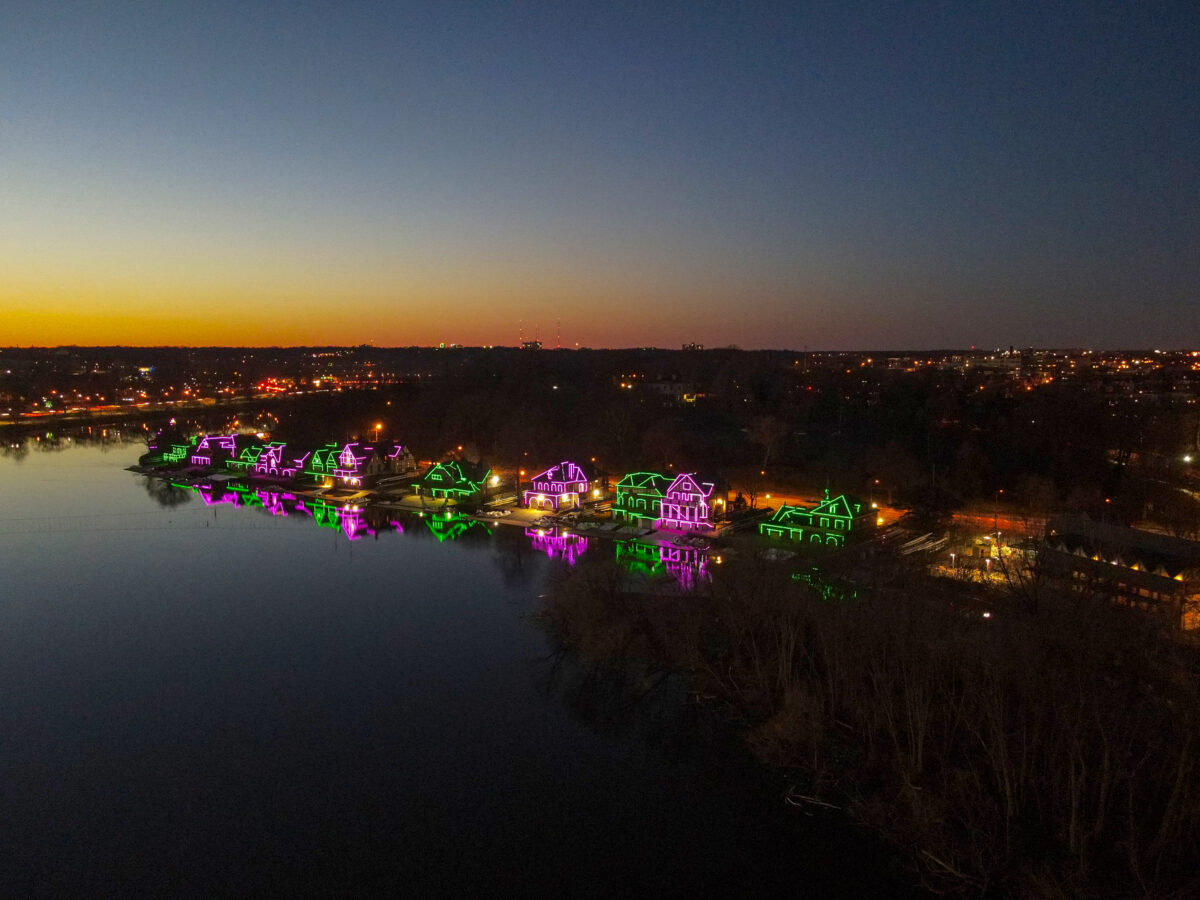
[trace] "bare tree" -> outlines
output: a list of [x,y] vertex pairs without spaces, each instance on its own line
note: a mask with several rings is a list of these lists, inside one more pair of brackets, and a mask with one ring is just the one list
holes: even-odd
[[763,447],[762,467],[766,467],[769,463],[771,456],[778,444],[788,433],[788,424],[774,415],[765,415],[755,419],[748,429],[748,438]]

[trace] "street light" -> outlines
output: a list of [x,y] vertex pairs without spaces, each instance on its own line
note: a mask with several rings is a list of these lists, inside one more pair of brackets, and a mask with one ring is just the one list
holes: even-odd
[[998,489],[996,495],[994,526],[994,530],[996,534],[997,542],[999,541],[998,514],[1000,497],[1004,492],[1004,489]]

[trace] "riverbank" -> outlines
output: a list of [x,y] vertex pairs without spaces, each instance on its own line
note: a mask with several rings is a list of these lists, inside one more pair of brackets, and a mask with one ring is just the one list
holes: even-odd
[[580,511],[568,519],[548,511],[518,506],[512,501],[480,508],[475,505],[464,506],[451,499],[436,500],[404,490],[404,483],[409,479],[393,477],[376,487],[353,490],[298,485],[293,482],[251,475],[216,473],[197,467],[173,470],[134,464],[128,471],[182,485],[220,487],[235,482],[284,491],[298,498],[317,499],[340,506],[355,507],[356,512],[368,507],[399,512],[426,513],[455,510],[466,517],[489,526],[501,525],[531,530],[540,530],[560,536],[576,535],[617,540],[633,540],[654,546],[687,548],[691,553],[721,559],[730,551],[712,543],[722,535],[723,529],[717,529],[709,535],[685,534],[628,525],[615,521],[608,512]]

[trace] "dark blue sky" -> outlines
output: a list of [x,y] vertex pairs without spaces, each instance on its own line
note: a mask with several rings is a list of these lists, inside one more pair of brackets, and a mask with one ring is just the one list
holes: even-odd
[[328,3],[59,4],[9,2],[0,9],[0,226],[0,302],[12,309],[10,342],[239,342],[514,343],[520,328],[548,337],[561,318],[564,343],[848,347],[1001,345],[1200,346],[1200,4],[750,3]]

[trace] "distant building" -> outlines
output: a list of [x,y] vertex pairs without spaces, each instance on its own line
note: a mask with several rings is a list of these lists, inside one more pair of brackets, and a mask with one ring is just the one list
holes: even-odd
[[644,382],[643,389],[646,394],[665,406],[680,406],[684,401],[686,396],[695,395],[696,389],[693,384],[675,379],[659,379]]
[[168,465],[173,465],[185,462],[189,455],[193,446],[191,443],[183,443],[173,442],[167,448],[162,451],[161,458],[163,464]]
[[331,486],[335,483],[340,462],[340,457],[344,447],[336,443],[331,442],[321,447],[314,449],[307,459],[307,464],[303,473],[313,478],[318,484]]
[[613,515],[615,519],[646,527],[652,526],[661,516],[662,501],[673,479],[655,472],[636,472],[627,474],[616,484],[616,494],[612,508]]
[[1162,615],[1176,627],[1191,631],[1200,627],[1200,543],[1137,529],[1097,522],[1084,515],[1066,515],[1051,519],[1039,555],[1039,563],[1046,574],[1073,592],[1100,597],[1110,597],[1118,604]]
[[200,438],[193,438],[189,441],[174,433],[160,433],[151,440],[148,447],[148,452],[141,460],[142,464],[169,466],[175,466],[187,463]]
[[781,505],[769,520],[758,525],[760,534],[795,541],[842,547],[855,526],[863,517],[863,507],[861,503],[850,499],[845,494],[832,497],[827,489],[823,500],[811,509],[798,506]]
[[542,342],[538,340],[529,340],[527,341],[522,341],[521,345],[521,349],[526,350],[540,350],[542,347]]
[[264,476],[293,479],[298,471],[293,461],[286,454],[286,444],[279,442],[272,442],[263,447],[253,467],[253,473]]
[[263,443],[257,439],[246,442],[240,449],[236,456],[226,461],[226,467],[237,472],[251,472],[263,450]]
[[254,439],[238,434],[208,435],[201,437],[192,451],[188,461],[192,465],[219,468],[228,468],[230,462],[240,460],[240,455],[244,450],[253,445]]
[[182,463],[214,469],[223,469],[254,476],[285,480],[306,478],[320,485],[362,487],[386,475],[402,475],[416,471],[417,466],[411,451],[395,441],[332,443],[313,449],[275,441],[265,442],[253,434],[200,435],[187,445],[174,440],[160,448],[153,445],[148,460],[168,467]]

